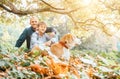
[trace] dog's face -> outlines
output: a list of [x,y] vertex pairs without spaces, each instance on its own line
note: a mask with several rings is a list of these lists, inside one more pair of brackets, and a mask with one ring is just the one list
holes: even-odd
[[64,60],[69,60],[70,56],[70,54],[69,50],[75,46],[76,45],[82,44],[81,43],[80,39],[79,39],[75,36],[71,34],[65,34],[60,40],[59,42],[52,45],[51,46],[50,48],[52,53],[58,57],[58,58],[62,58],[63,60],[66,59]]
[[72,34],[67,34],[63,36],[60,40],[60,42],[63,42],[68,48],[69,49],[73,48],[75,45],[80,45],[81,44],[81,40]]

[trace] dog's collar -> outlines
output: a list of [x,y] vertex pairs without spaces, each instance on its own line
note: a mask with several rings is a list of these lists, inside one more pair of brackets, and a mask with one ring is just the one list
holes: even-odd
[[68,49],[68,47],[64,44],[66,43],[60,42],[59,42],[61,45]]

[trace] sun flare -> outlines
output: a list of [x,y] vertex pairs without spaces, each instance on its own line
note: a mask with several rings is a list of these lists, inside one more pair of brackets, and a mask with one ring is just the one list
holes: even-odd
[[91,0],[83,0],[83,4],[86,6],[90,4],[91,2]]

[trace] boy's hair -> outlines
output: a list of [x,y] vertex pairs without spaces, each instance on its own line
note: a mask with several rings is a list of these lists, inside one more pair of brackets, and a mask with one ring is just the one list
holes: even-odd
[[40,25],[43,25],[47,27],[46,23],[44,22],[39,22],[38,24],[38,28]]

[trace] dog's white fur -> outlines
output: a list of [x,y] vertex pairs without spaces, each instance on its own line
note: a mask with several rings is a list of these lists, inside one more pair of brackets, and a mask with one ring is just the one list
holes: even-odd
[[51,49],[52,54],[56,55],[58,58],[63,58],[61,59],[69,60],[70,56],[70,54],[69,50],[71,49],[76,45],[80,45],[81,44],[81,40],[77,38],[77,37],[72,34],[65,34],[60,40],[59,42],[52,45],[50,49]]
[[33,51],[36,50],[47,50],[49,55],[52,56],[55,60],[59,61],[59,58],[65,60],[69,60],[70,58],[70,49],[71,49],[76,45],[80,45],[81,44],[81,40],[79,39],[75,36],[71,34],[65,34],[60,40],[59,42],[53,44],[50,48],[50,50],[48,46],[48,48],[46,47],[43,49],[42,49],[37,46],[32,49]]

